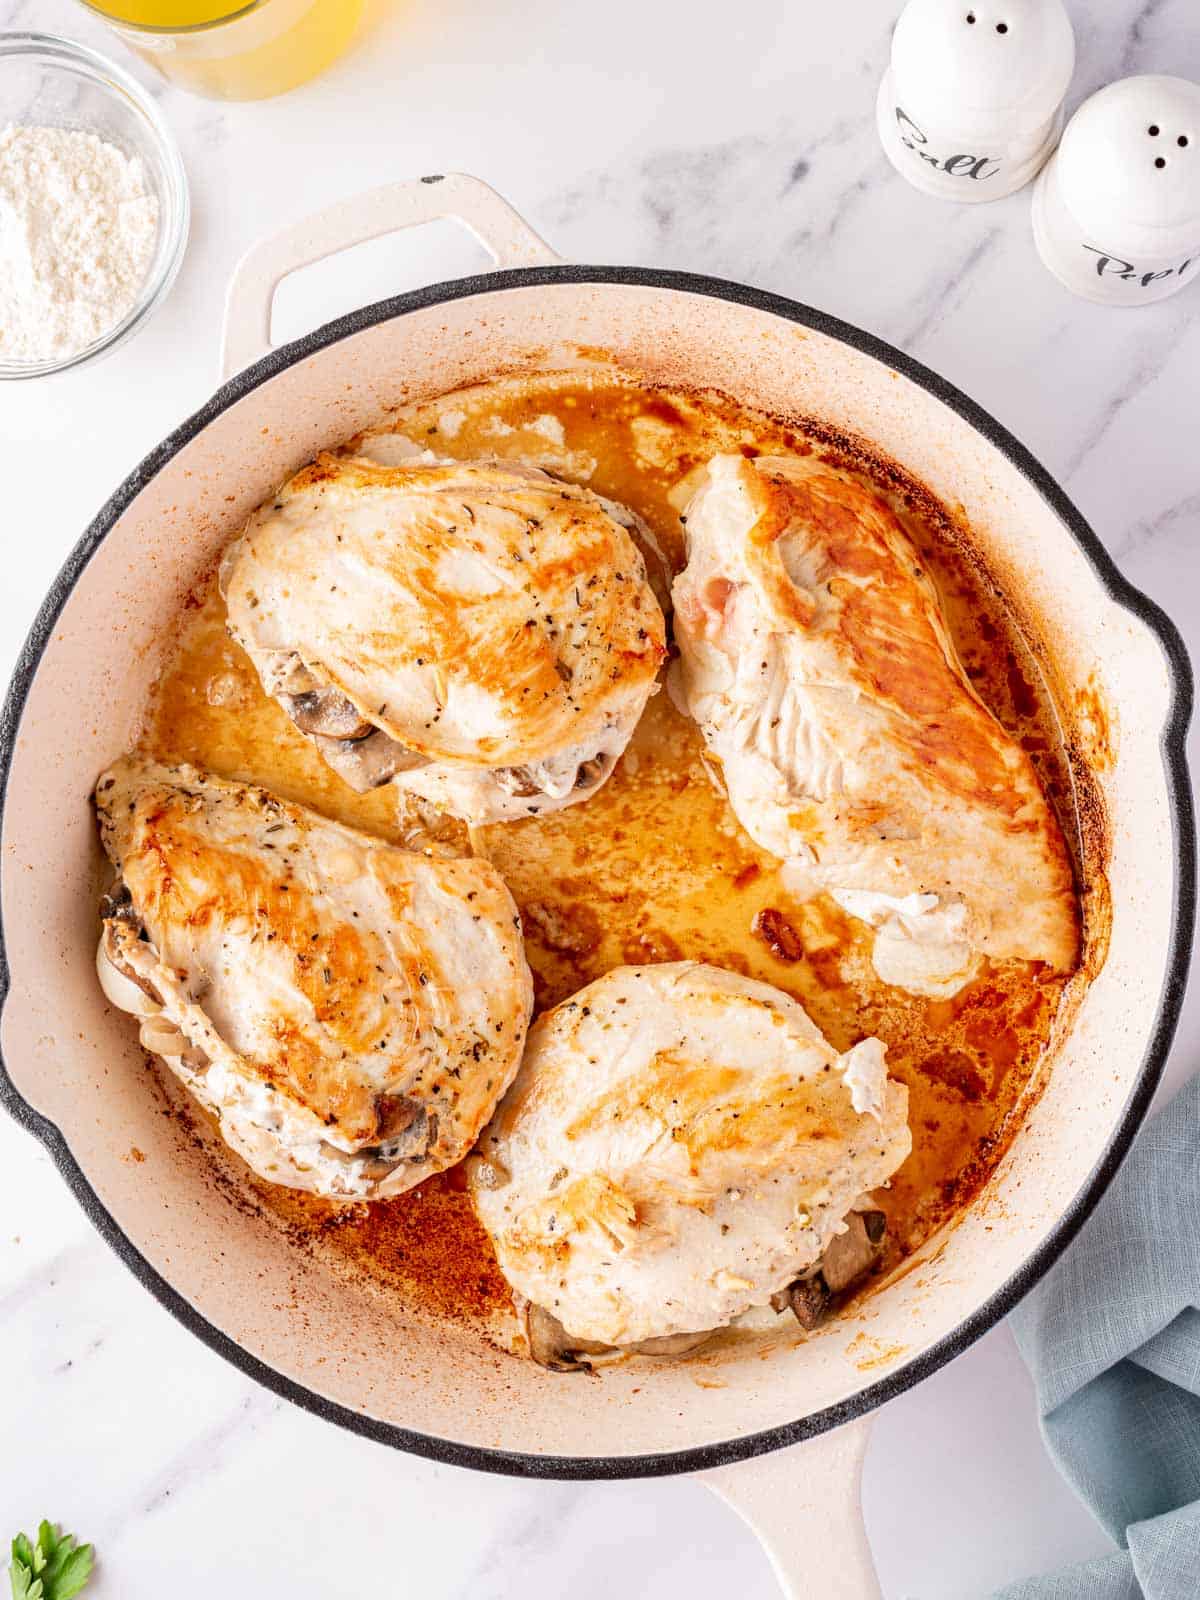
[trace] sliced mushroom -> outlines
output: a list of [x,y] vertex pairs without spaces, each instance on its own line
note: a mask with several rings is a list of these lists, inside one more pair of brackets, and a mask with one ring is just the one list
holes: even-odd
[[[438,1117],[411,1102],[396,1097],[393,1103],[396,1107],[408,1107],[412,1113],[402,1127],[397,1129],[392,1136],[377,1144],[349,1153],[323,1141],[320,1148],[327,1159],[353,1169],[357,1177],[377,1183],[387,1180],[401,1165],[425,1161],[438,1136]],[[394,1129],[407,1113],[399,1110],[391,1124]]]
[[772,1303],[777,1310],[791,1309],[804,1331],[812,1331],[824,1320],[831,1296],[823,1277],[818,1273],[799,1279],[778,1295],[774,1297]]
[[772,1298],[771,1304],[778,1313],[790,1308],[805,1331],[811,1331],[823,1321],[834,1295],[840,1294],[867,1275],[879,1262],[886,1233],[886,1216],[881,1210],[852,1211],[846,1218],[846,1230],[831,1240],[817,1265]]
[[353,1171],[356,1177],[365,1179],[373,1183],[382,1182],[392,1174],[399,1163],[385,1159],[375,1151],[367,1150],[350,1154],[333,1146],[326,1141],[322,1141],[319,1147],[323,1157]]
[[274,652],[258,665],[264,687],[274,696],[299,730],[312,738],[324,758],[357,792],[367,792],[386,783],[398,772],[425,765],[427,760],[396,741],[361,713],[343,692],[321,682],[295,652]]
[[838,1294],[869,1273],[879,1259],[886,1230],[886,1218],[881,1211],[851,1212],[846,1219],[846,1231],[834,1237],[826,1248],[821,1260],[821,1273],[831,1293]]
[[382,1143],[397,1138],[410,1128],[421,1112],[420,1106],[409,1097],[383,1094],[376,1097],[375,1108],[377,1119],[377,1132]]
[[611,757],[606,754],[602,754],[581,763],[577,770],[574,787],[580,789],[596,786],[604,779],[612,765]]
[[[533,1360],[550,1371],[589,1371],[593,1364],[587,1357],[618,1356],[621,1352],[612,1346],[594,1341],[573,1338],[553,1315],[542,1307],[526,1302],[523,1311],[523,1320]],[[671,1335],[639,1341],[627,1347],[630,1351],[657,1358],[679,1357],[700,1348],[712,1338],[712,1330]]]
[[333,738],[318,734],[312,736],[324,758],[353,789],[362,794],[386,784],[396,773],[427,765],[426,758],[402,745],[383,731],[377,729],[364,738],[354,740]]
[[542,788],[526,766],[496,768],[492,774],[497,785],[507,793],[519,798],[528,798],[543,793]]
[[712,1330],[696,1333],[684,1333],[657,1337],[640,1341],[629,1347],[641,1354],[659,1358],[676,1357],[690,1353],[707,1343],[712,1338]]
[[103,921],[120,920],[140,928],[141,924],[133,905],[130,891],[122,878],[117,878],[106,892],[101,896],[100,907],[100,914]]
[[392,1166],[405,1162],[424,1160],[438,1137],[438,1117],[411,1100],[401,1097],[380,1097],[387,1107],[380,1114],[379,1141],[372,1151],[363,1154],[374,1154]]
[[872,1209],[862,1211],[855,1214],[861,1216],[868,1238],[872,1244],[881,1246],[886,1236],[887,1226],[886,1214],[881,1210]]
[[280,702],[291,719],[303,733],[341,740],[360,741],[372,732],[373,724],[366,720],[349,699],[339,691],[330,687],[312,689],[300,694],[285,694],[280,696]]
[[611,1347],[592,1341],[573,1339],[558,1320],[547,1310],[530,1302],[524,1302],[523,1320],[532,1358],[537,1364],[549,1370],[560,1372],[590,1371],[590,1364],[584,1357],[609,1353]]

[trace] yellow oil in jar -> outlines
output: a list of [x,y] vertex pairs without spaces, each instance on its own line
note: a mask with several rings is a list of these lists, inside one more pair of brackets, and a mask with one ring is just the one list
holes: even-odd
[[111,22],[127,44],[179,86],[212,98],[241,100],[269,98],[295,87],[320,73],[343,53],[356,35],[364,9],[364,0],[220,0],[84,0]]
[[250,0],[89,0],[94,7],[110,18],[151,28],[172,30],[200,26],[224,20],[250,9]]

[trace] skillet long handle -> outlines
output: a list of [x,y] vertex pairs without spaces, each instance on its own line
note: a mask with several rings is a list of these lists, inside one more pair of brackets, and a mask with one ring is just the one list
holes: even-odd
[[703,1481],[741,1516],[759,1539],[788,1600],[882,1600],[862,1514],[861,1479],[871,1420],[866,1416],[799,1445],[698,1475]]
[[237,267],[227,295],[222,353],[222,382],[269,351],[271,311],[277,286],[290,273],[366,241],[408,227],[447,218],[459,220],[489,252],[499,267],[550,265],[561,259],[501,196],[480,180],[464,174],[434,175],[388,185],[353,196],[303,220],[252,247]]

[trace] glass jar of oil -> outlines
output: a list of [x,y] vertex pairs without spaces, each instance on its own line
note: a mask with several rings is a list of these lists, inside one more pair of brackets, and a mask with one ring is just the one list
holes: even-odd
[[365,0],[217,0],[81,0],[88,8],[104,16],[128,45],[179,86],[208,97],[233,100],[265,99],[292,89],[325,69],[349,46],[361,22]]

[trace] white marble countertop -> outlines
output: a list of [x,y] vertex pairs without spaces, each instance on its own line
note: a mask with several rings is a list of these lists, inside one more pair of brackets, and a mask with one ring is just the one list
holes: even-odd
[[[228,107],[161,92],[191,175],[195,214],[192,244],[174,295],[149,329],[106,363],[54,380],[0,387],[6,569],[0,596],[0,665],[6,675],[44,590],[89,518],[140,457],[214,388],[222,298],[234,261],[256,238],[336,198],[394,178],[460,168],[492,181],[569,259],[695,268],[780,291],[866,327],[943,372],[1018,434],[1065,486],[1129,576],[1170,610],[1200,658],[1200,289],[1140,312],[1108,312],[1071,299],[1037,263],[1028,224],[1029,191],[987,206],[954,208],[913,193],[882,159],[871,112],[898,0],[818,8],[808,0],[746,0],[732,9],[614,0],[596,9],[577,0],[375,0],[379,17],[356,51],[323,79],[277,102]],[[0,1366],[7,1375],[0,1461],[1,1538],[48,1515],[96,1542],[103,1559],[96,1600],[379,1594],[447,1600],[602,1600],[605,1596],[775,1599],[768,1563],[736,1517],[688,1480],[562,1486],[475,1475],[394,1453],[324,1424],[257,1387],[192,1338],[138,1285],[90,1228],[38,1143],[0,1118]],[[1102,1552],[1107,1542],[1056,1476],[1038,1441],[1028,1380],[1004,1326],[878,1417],[865,1475],[866,1514],[887,1600],[969,1600],[1027,1572]],[[483,264],[474,246],[445,225],[371,247],[290,284],[278,314],[287,334],[373,298]],[[1071,0],[1080,58],[1072,99],[1127,71],[1171,71],[1200,78],[1193,0]],[[0,0],[0,26],[60,31],[110,48],[103,27],[67,0]],[[1192,992],[1168,1078],[1173,1085],[1194,1070],[1200,1045],[1200,1003]]]

